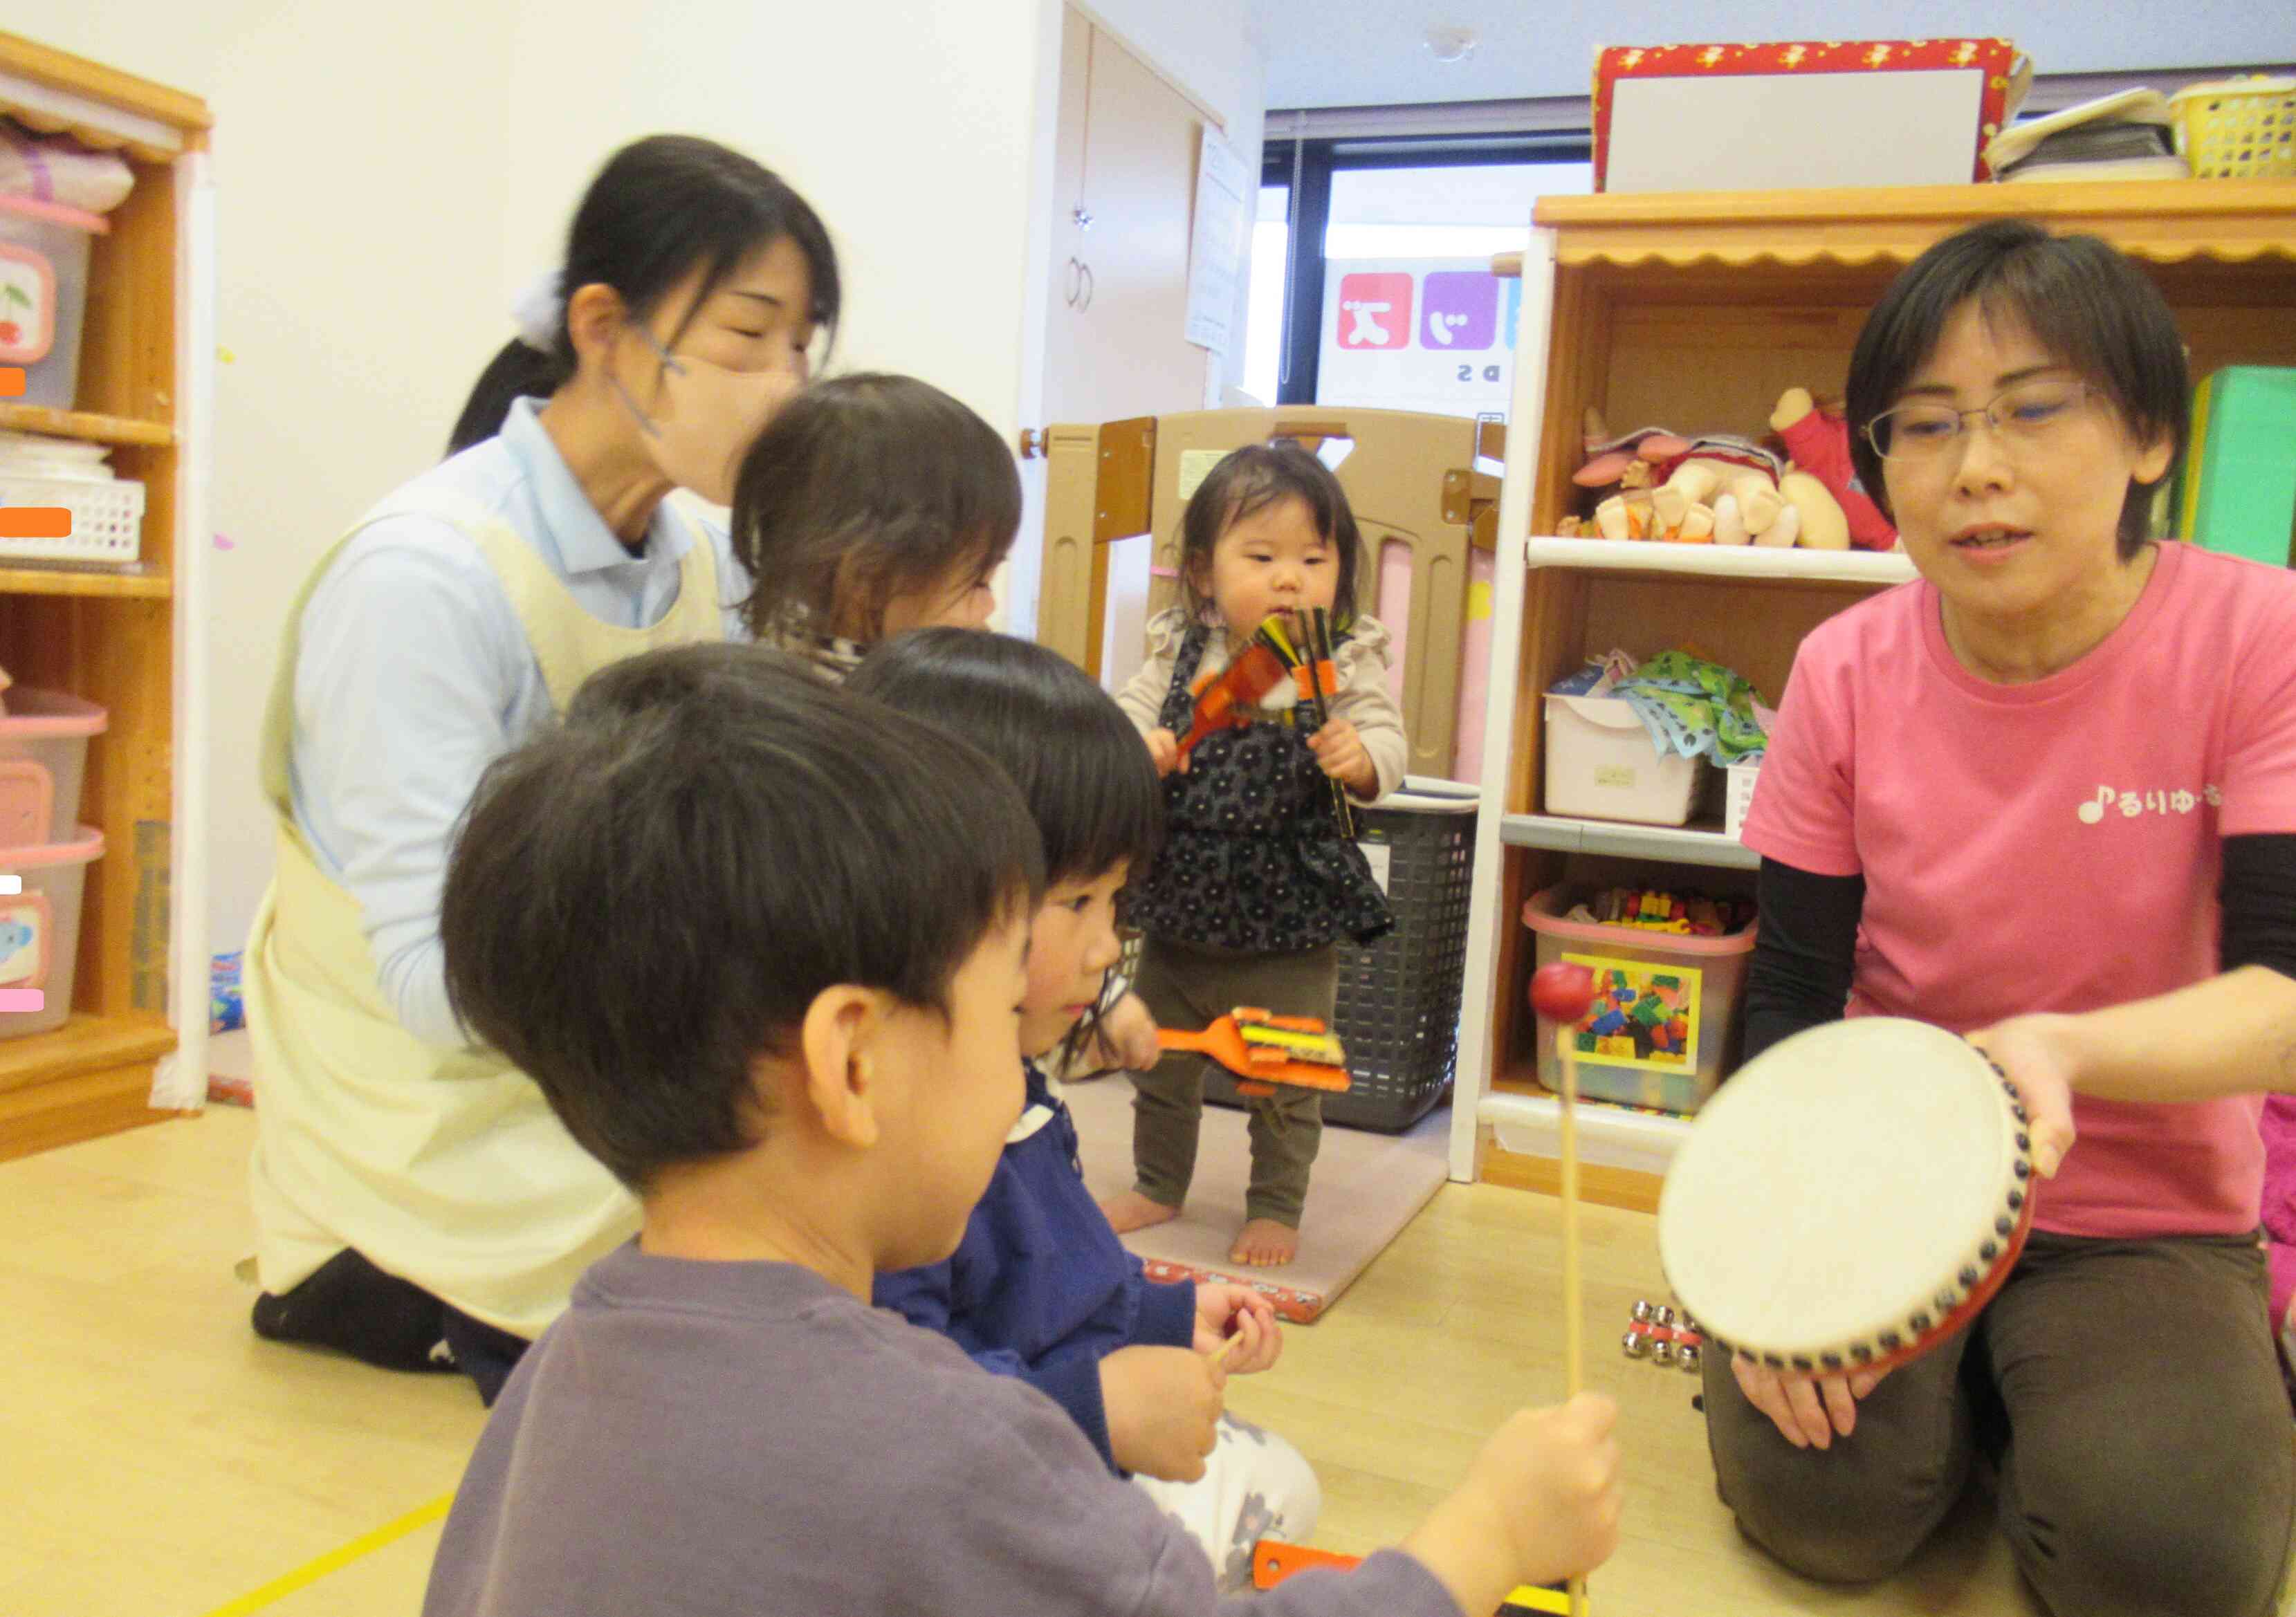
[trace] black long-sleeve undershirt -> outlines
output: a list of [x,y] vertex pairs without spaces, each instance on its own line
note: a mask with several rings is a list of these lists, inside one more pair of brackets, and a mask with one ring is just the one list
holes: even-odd
[[[1791,1034],[1841,1017],[1852,981],[1856,941],[1866,887],[1863,876],[1825,877],[1765,857],[1757,880],[1760,932],[1748,975],[1743,1058],[1749,1060]],[[2296,979],[2296,834],[2264,834],[2225,838],[2220,886],[2220,957],[2223,970],[2257,963]]]

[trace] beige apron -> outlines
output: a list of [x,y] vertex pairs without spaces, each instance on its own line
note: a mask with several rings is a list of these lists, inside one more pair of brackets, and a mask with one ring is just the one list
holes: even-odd
[[301,619],[312,592],[349,538],[375,520],[412,512],[444,519],[479,547],[516,611],[558,713],[591,672],[646,650],[723,637],[715,545],[694,521],[676,602],[658,625],[637,630],[605,625],[585,610],[514,528],[481,507],[418,487],[399,492],[338,542],[315,568],[291,607],[265,717],[259,755],[263,789],[276,818],[277,870],[246,945],[243,988],[258,1075],[258,1142],[250,1168],[261,1285],[275,1294],[288,1291],[347,1245],[483,1322],[532,1338],[559,1314],[581,1271],[637,1229],[634,1199],[564,1131],[532,1082],[491,1052],[428,1045],[403,1028],[383,999],[357,902],[316,862],[294,820],[289,777]]

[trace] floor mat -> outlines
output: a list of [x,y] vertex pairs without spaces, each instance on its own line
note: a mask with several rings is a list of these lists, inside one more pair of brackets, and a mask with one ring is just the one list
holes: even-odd
[[[1405,1135],[1390,1135],[1326,1125],[1302,1221],[1300,1256],[1282,1268],[1256,1270],[1229,1263],[1226,1253],[1242,1221],[1249,1163],[1246,1113],[1208,1105],[1194,1182],[1180,1218],[1122,1237],[1158,1279],[1232,1280],[1252,1286],[1270,1297],[1283,1319],[1303,1324],[1314,1320],[1412,1220],[1445,1180],[1450,1113],[1439,1107]],[[1120,1074],[1064,1087],[1063,1096],[1076,1118],[1086,1183],[1103,1199],[1132,1185],[1132,1086]]]

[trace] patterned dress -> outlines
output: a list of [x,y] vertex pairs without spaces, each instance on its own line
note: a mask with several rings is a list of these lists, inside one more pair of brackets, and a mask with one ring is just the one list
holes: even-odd
[[[1257,721],[1209,736],[1193,749],[1189,771],[1171,774],[1164,783],[1167,842],[1151,870],[1128,890],[1126,919],[1151,937],[1253,953],[1301,951],[1346,938],[1368,943],[1393,927],[1393,915],[1358,845],[1341,835],[1333,807],[1332,787],[1308,745],[1308,730],[1282,722]],[[1189,731],[1195,699],[1191,689],[1210,632],[1199,625],[1189,629],[1177,657],[1159,722],[1177,735]]]

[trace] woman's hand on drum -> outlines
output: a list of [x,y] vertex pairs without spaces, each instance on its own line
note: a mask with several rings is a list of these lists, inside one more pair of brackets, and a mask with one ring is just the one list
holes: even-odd
[[1856,1402],[1870,1395],[1888,1373],[1887,1369],[1816,1376],[1780,1372],[1734,1355],[1731,1362],[1739,1387],[1750,1402],[1771,1419],[1788,1441],[1797,1448],[1829,1449],[1835,1434],[1847,1438],[1856,1427]]
[[2076,1137],[2071,1107],[2074,1062],[2067,1049],[2070,1017],[2036,1014],[2013,1017],[1966,1035],[2016,1086],[2027,1114],[2035,1170],[2045,1178],[2054,1177]]

